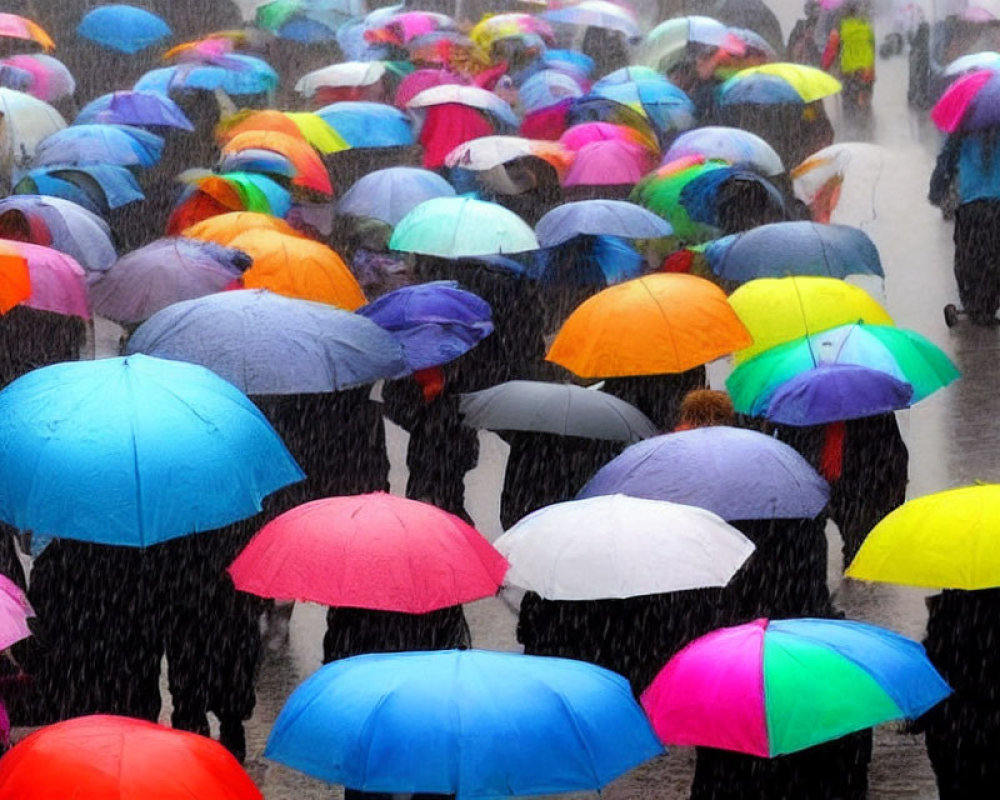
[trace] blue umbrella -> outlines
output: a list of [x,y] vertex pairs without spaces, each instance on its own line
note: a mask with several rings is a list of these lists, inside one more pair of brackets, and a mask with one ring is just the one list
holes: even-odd
[[148,91],[119,91],[100,96],[89,102],[77,115],[74,124],[107,123],[138,126],[169,127],[190,131],[194,130],[193,125],[181,109],[174,101],[160,93]]
[[633,108],[639,104],[659,132],[683,130],[693,127],[695,123],[695,108],[693,103],[684,91],[664,79],[659,81],[645,80],[628,83],[613,83],[602,85],[595,85],[592,90],[592,96],[603,97]]
[[80,165],[60,165],[56,164],[32,169],[20,176],[14,188],[14,193],[52,195],[76,202],[85,199],[84,206],[98,214],[135,202],[143,200],[145,196],[132,173],[124,167],[104,164]]
[[288,178],[293,178],[299,173],[288,157],[273,151],[254,148],[250,148],[233,153],[224,154],[219,163],[219,170],[223,172],[261,172]]
[[543,247],[552,247],[579,235],[608,235],[636,239],[662,238],[671,235],[672,227],[664,220],[641,206],[625,201],[596,199],[561,204],[544,215],[535,227],[536,236]]
[[561,70],[586,78],[592,74],[595,68],[595,61],[589,56],[576,50],[556,49],[548,49],[541,55],[541,62],[545,68]]
[[863,230],[843,225],[827,225],[805,221],[794,221],[763,225],[746,232],[723,237],[706,245],[705,256],[714,273],[724,279],[741,283],[762,277],[784,277],[790,275],[810,275],[842,278],[854,274],[867,274],[885,277],[876,246]]
[[0,393],[0,519],[20,529],[48,535],[106,544],[143,547],[199,531],[215,529],[257,513],[265,496],[305,477],[274,431],[248,397],[204,368],[140,356],[62,363],[37,369],[14,381]]
[[262,290],[241,290],[224,292],[178,303],[158,311],[137,329],[128,342],[128,353],[140,353],[203,365],[250,395],[316,393],[334,391],[369,384],[383,378],[400,377],[409,373],[401,348],[392,335],[365,317],[321,303],[284,297]]
[[582,661],[486,651],[469,650],[362,655],[327,664],[305,681],[290,697],[271,730],[265,756],[327,781],[370,792],[425,792],[455,794],[459,799],[548,794],[577,790],[597,790],[639,764],[663,752],[623,676]]
[[33,167],[57,164],[108,164],[120,166],[150,167],[156,164],[162,155],[164,139],[140,128],[121,125],[86,124],[71,126],[50,135],[38,144],[32,161]]
[[748,75],[739,73],[727,80],[718,90],[718,102],[719,106],[740,105],[780,105],[787,104],[803,106],[804,102],[799,94],[791,84],[783,78],[775,75],[757,73]]
[[578,494],[578,499],[602,495],[624,494],[635,497],[667,501],[704,508],[728,520],[787,518],[813,518],[823,510],[829,499],[829,488],[826,482],[801,455],[788,445],[758,432],[723,426],[714,426],[661,435],[632,445],[598,471]]
[[725,197],[725,190],[737,184],[756,184],[763,193],[764,200],[771,213],[779,217],[785,216],[786,210],[784,198],[781,194],[768,180],[752,170],[727,166],[722,168],[705,172],[694,178],[682,188],[679,200],[690,219],[697,222],[717,227],[721,227],[720,214],[720,203]]
[[240,54],[230,54],[226,56],[227,66],[187,63],[151,70],[140,77],[133,86],[134,90],[151,91],[166,95],[174,91],[188,91],[197,90],[212,91],[219,89],[231,95],[258,94],[269,92],[277,88],[279,80],[278,75],[268,63],[258,58]]
[[641,273],[643,258],[629,242],[622,238],[606,235],[578,235],[558,245],[538,251],[539,257],[530,271],[532,276],[544,284],[605,287],[638,277]]
[[412,145],[415,140],[409,118],[400,110],[392,106],[374,102],[344,101],[330,104],[314,112],[334,128],[352,148],[373,148],[407,146]]
[[339,214],[378,219],[394,226],[416,206],[430,199],[442,197],[454,197],[456,193],[454,188],[438,174],[421,168],[401,166],[374,171],[364,176],[354,183],[340,199],[337,209]]
[[490,305],[476,294],[458,288],[458,283],[453,281],[436,281],[399,288],[383,295],[372,303],[359,309],[356,313],[368,318],[393,335],[402,348],[408,367],[415,371],[445,364],[464,354],[493,332],[492,313]]
[[162,18],[144,9],[122,4],[111,4],[97,7],[87,13],[77,27],[77,34],[106,48],[129,54],[138,52],[165,40],[172,35],[172,30]]
[[530,113],[539,109],[555,105],[568,99],[582,97],[584,92],[579,83],[566,73],[551,69],[545,69],[537,72],[527,79],[519,88],[519,100],[526,113]]

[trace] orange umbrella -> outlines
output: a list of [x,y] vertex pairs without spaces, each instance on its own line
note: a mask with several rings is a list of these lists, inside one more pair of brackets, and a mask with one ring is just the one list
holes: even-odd
[[0,314],[5,313],[30,297],[31,293],[31,286],[27,261],[21,255],[11,252],[0,252]]
[[338,254],[329,247],[311,240],[266,230],[248,230],[230,241],[228,246],[246,253],[253,258],[253,264],[243,275],[243,285],[248,288],[261,288],[290,297],[321,302],[354,311],[367,302],[359,284]]
[[225,144],[222,149],[223,155],[233,154],[248,149],[260,149],[272,151],[288,158],[299,174],[291,180],[294,184],[310,188],[328,195],[333,195],[333,188],[324,164],[315,150],[301,138],[273,130],[246,130],[236,135]]
[[247,232],[259,230],[272,231],[288,236],[301,236],[298,232],[282,219],[256,212],[230,212],[211,217],[184,229],[180,235],[190,238],[213,242],[228,247],[234,239]]
[[646,276],[607,288],[581,304],[563,324],[546,357],[584,378],[636,376],[683,372],[749,345],[753,339],[728,303],[725,293],[712,282],[692,275],[659,273]]
[[217,126],[215,133],[218,140],[222,145],[241,133],[249,131],[272,131],[282,133],[305,142],[320,152],[326,154],[349,149],[348,143],[324,119],[313,113],[305,112],[287,112],[270,109],[264,110],[243,110],[223,119]]

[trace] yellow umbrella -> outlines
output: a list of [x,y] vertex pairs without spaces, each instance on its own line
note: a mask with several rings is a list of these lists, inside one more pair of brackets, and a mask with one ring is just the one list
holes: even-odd
[[909,501],[888,515],[870,532],[845,574],[851,578],[931,588],[974,590],[1000,586],[1000,484],[984,484],[948,490]]
[[893,320],[881,306],[861,288],[834,278],[810,276],[756,279],[743,284],[729,298],[729,302],[753,338],[753,345],[735,353],[736,362],[742,362],[774,346],[838,326],[860,322],[881,325],[894,325]]
[[764,64],[742,70],[735,75],[742,76],[759,73],[776,76],[785,79],[795,90],[805,103],[810,103],[840,92],[842,88],[842,83],[821,69],[800,64],[780,62]]

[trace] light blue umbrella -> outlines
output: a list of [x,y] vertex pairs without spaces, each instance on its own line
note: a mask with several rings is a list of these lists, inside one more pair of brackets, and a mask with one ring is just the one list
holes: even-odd
[[374,102],[344,101],[330,104],[314,112],[336,130],[352,148],[371,148],[405,146],[412,145],[415,140],[409,118],[400,110],[390,105]]
[[657,80],[645,80],[630,82],[595,84],[591,91],[592,96],[603,97],[633,108],[640,106],[650,120],[660,132],[679,130],[685,130],[694,126],[695,105],[684,92],[665,79]]
[[257,513],[265,496],[305,476],[262,414],[239,390],[202,367],[140,356],[56,364],[32,371],[0,391],[0,519],[20,529],[53,536],[105,544],[143,547],[196,532],[215,529]]
[[542,247],[552,247],[580,235],[606,235],[636,239],[649,239],[669,236],[673,230],[669,223],[641,206],[625,201],[597,199],[564,203],[545,214],[536,225],[535,232]]
[[343,215],[374,218],[394,226],[414,208],[425,201],[436,197],[455,197],[455,189],[439,175],[429,170],[413,167],[400,166],[374,171],[362,177],[351,186],[339,201],[337,211]]
[[272,91],[278,86],[279,76],[268,63],[256,57],[239,54],[228,54],[225,61],[233,67],[190,63],[155,69],[144,74],[133,86],[133,90],[152,91],[167,95],[173,91],[186,91],[197,90],[212,91],[219,89],[231,95],[258,94]]
[[139,126],[170,127],[189,131],[193,131],[194,127],[182,110],[174,101],[160,93],[148,91],[119,91],[100,96],[89,102],[78,113],[74,124],[119,124]]
[[148,167],[156,164],[162,155],[164,144],[163,138],[137,127],[105,124],[72,125],[50,135],[39,143],[32,161],[32,166],[42,166],[56,164],[108,164],[120,166]]
[[106,48],[129,54],[138,52],[165,40],[172,35],[172,30],[162,18],[144,9],[122,4],[101,5],[88,12],[82,19],[77,28],[77,34]]
[[392,335],[367,318],[323,303],[289,298],[262,290],[236,290],[173,304],[154,314],[135,331],[128,344],[128,353],[140,353],[203,365],[250,395],[314,393],[335,391],[373,383],[379,379],[400,377],[409,374],[402,349]]
[[327,781],[370,792],[421,792],[454,794],[460,799],[560,793],[577,790],[596,791],[643,762],[663,752],[623,676],[582,661],[476,650],[361,655],[325,665],[294,691],[274,724],[265,753],[268,758]]
[[582,97],[585,93],[580,84],[571,76],[563,72],[552,69],[544,69],[535,73],[522,84],[519,89],[519,99],[526,113],[551,106],[572,98]]
[[95,213],[100,213],[142,200],[145,196],[132,173],[124,167],[105,164],[77,165],[61,165],[55,164],[29,170],[20,177],[14,187],[14,193],[50,195],[77,202],[83,199],[83,205]]

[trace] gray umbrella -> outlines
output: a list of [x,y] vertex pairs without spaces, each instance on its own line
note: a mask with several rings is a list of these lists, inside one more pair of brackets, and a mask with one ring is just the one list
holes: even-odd
[[606,393],[573,385],[521,380],[503,383],[485,390],[462,395],[460,408],[466,424],[472,427],[496,430],[526,431],[596,439],[633,442],[658,434],[657,429],[647,417],[632,405]]
[[365,317],[321,303],[284,297],[264,290],[239,290],[215,294],[175,304],[156,313],[136,330],[128,344],[127,353],[144,353],[164,358],[202,364],[250,395],[317,393],[346,389],[408,374],[401,347],[392,335]]

